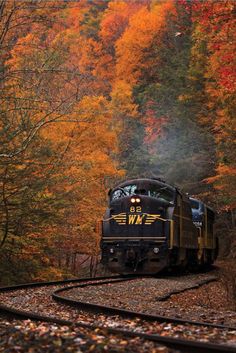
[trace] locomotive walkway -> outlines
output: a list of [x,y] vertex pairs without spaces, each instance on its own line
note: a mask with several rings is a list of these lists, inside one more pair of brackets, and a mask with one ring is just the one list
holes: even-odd
[[[152,345],[152,351],[159,351],[158,345],[162,344],[172,351],[176,349],[183,351],[193,352],[201,350],[201,352],[235,352],[236,344],[236,328],[225,325],[207,323],[161,315],[152,315],[130,310],[124,310],[115,306],[118,302],[114,300],[114,307],[89,302],[81,299],[81,295],[95,289],[101,299],[101,287],[106,291],[110,288],[114,287],[118,296],[117,286],[124,286],[128,284],[138,288],[142,281],[153,280],[149,278],[122,278],[118,276],[106,277],[68,281],[40,283],[4,288],[0,292],[0,311],[7,313],[11,313],[19,317],[70,326],[78,327],[82,329],[105,330],[107,335],[121,335],[132,340],[137,339]],[[182,291],[214,279],[211,274],[202,278],[198,276],[197,280],[190,285],[188,281],[179,280],[181,284],[177,290]],[[157,279],[169,287],[165,297],[171,296],[170,283],[174,279]],[[159,299],[165,299],[163,292]]]

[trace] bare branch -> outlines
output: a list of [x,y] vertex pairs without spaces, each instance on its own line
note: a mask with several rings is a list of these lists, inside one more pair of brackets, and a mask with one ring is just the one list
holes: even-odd
[[[52,110],[36,123],[34,127],[31,130],[28,135],[22,143],[22,145],[17,151],[10,153],[2,153],[1,152],[0,157],[5,158],[12,158],[17,156],[26,150],[29,145],[32,141],[40,129],[49,124],[59,122],[77,122],[75,123],[87,122],[87,120],[71,119],[60,119],[65,116],[65,112],[54,117],[48,120],[45,120],[62,107],[62,105],[72,98],[76,96],[74,94],[68,98],[65,100],[61,101],[61,103]],[[71,102],[67,108],[67,110],[71,107],[74,102]]]
[[8,201],[6,197],[6,189],[5,191],[6,184],[6,180],[8,169],[8,165],[5,169],[4,177],[3,180],[2,191],[2,195],[5,212],[5,223],[3,237],[0,244],[0,248],[3,247],[4,244],[8,235],[9,227],[9,216]]

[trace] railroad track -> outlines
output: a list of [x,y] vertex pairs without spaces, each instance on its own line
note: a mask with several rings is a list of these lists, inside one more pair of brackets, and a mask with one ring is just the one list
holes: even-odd
[[[131,277],[125,278],[119,276],[103,277],[70,280],[38,283],[33,283],[22,285],[0,288],[0,293],[15,293],[13,298],[17,298],[17,291],[22,291],[31,290],[38,288],[52,288],[51,294],[53,299],[60,303],[65,307],[72,307],[83,312],[89,312],[97,315],[104,314],[109,318],[111,314],[118,316],[122,327],[122,319],[128,318],[139,319],[135,332],[124,323],[124,327],[120,328],[109,327],[109,324],[102,322],[102,324],[96,324],[82,320],[79,321],[61,318],[32,311],[19,309],[19,305],[17,306],[4,304],[0,304],[0,310],[6,314],[10,314],[18,317],[55,323],[63,325],[74,325],[86,328],[99,329],[105,329],[110,334],[115,334],[122,335],[126,337],[139,337],[143,339],[149,340],[166,345],[168,347],[180,350],[182,352],[210,352],[219,353],[236,351],[236,346],[231,346],[224,343],[212,343],[160,335],[153,332],[145,332],[148,325],[155,323],[165,323],[173,325],[182,325],[182,327],[204,327],[210,330],[216,330],[224,332],[231,330],[236,330],[236,328],[230,326],[199,322],[190,320],[184,320],[172,317],[167,317],[163,316],[146,314],[103,305],[94,304],[69,298],[67,295],[68,291],[85,287],[116,283],[127,281],[137,280],[137,277]],[[63,286],[63,288],[55,288],[53,287]]]

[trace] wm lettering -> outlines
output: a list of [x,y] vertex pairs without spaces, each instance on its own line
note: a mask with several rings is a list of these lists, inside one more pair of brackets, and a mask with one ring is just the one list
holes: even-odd
[[132,224],[134,225],[138,225],[143,223],[143,221],[144,215],[129,215],[128,222],[128,224],[132,225]]

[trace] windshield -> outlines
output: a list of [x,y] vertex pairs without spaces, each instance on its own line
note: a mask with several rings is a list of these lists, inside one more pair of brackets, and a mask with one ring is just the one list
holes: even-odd
[[205,207],[203,203],[200,201],[194,199],[190,199],[191,206],[192,212],[203,212],[205,211]]
[[130,184],[122,187],[118,187],[113,191],[111,196],[111,200],[116,200],[123,197],[127,196],[138,195],[144,195],[157,198],[162,199],[169,202],[174,200],[174,192],[167,186],[160,185],[156,184],[151,184],[143,186],[141,185],[134,184]]
[[194,200],[190,200],[191,204],[191,208],[194,209],[199,209],[200,207],[200,206],[199,202]]

